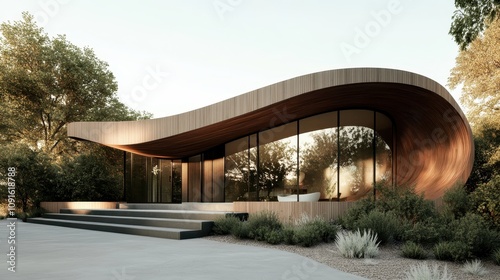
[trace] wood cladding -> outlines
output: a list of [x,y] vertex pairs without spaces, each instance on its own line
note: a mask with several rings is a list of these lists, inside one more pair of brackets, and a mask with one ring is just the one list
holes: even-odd
[[[367,109],[381,112],[390,117],[396,128],[395,146],[396,184],[414,185],[418,191],[424,192],[427,198],[435,198],[440,196],[444,190],[456,183],[466,181],[472,168],[474,152],[471,130],[465,117],[459,106],[447,91],[435,81],[414,73],[398,70],[374,68],[354,68],[325,71],[301,76],[252,91],[206,107],[177,115],[157,119],[126,122],[82,122],[68,124],[68,136],[77,139],[91,141],[141,155],[165,158],[183,158],[192,156],[246,135],[320,113],[346,109]],[[205,182],[204,192],[215,192],[214,186]],[[203,168],[214,168],[214,166],[207,166]],[[196,197],[196,202],[202,197]]]

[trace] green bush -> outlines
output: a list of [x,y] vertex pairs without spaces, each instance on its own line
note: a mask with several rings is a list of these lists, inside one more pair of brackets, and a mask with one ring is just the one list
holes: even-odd
[[245,239],[249,238],[249,230],[248,221],[244,221],[246,222],[241,222],[237,224],[232,229],[231,234],[235,237],[241,239]]
[[493,252],[492,257],[493,261],[496,265],[500,265],[500,249],[497,249]]
[[365,215],[371,212],[375,208],[375,204],[372,198],[366,198],[356,202],[354,207],[350,208],[345,214],[340,217],[339,222],[344,229],[355,230],[357,227],[357,222],[361,216]]
[[413,224],[409,223],[405,227],[402,239],[405,241],[409,241],[420,244],[424,244],[428,245],[437,243],[442,237],[446,231],[446,224],[440,223],[443,221],[429,219],[431,220],[423,222],[417,222]]
[[440,242],[434,246],[433,251],[435,258],[439,260],[449,261],[462,262],[470,258],[470,247],[465,244],[461,242],[453,241],[452,242],[448,241]]
[[500,175],[496,175],[488,182],[484,184],[480,184],[472,194],[473,203],[475,208],[478,213],[497,227],[497,229],[500,229],[500,191],[499,193],[500,185]]
[[287,225],[282,229],[282,233],[283,241],[284,243],[290,245],[294,245],[296,244],[295,239],[296,241],[295,234],[295,229],[293,226]]
[[419,244],[409,241],[411,242],[406,242],[402,247],[402,256],[407,258],[416,259],[426,259],[427,257],[427,253],[425,249]]
[[283,231],[281,230],[273,230],[266,233],[265,234],[265,240],[267,243],[275,245],[278,244],[282,243],[284,240]]
[[437,212],[432,202],[424,199],[423,194],[418,195],[413,187],[397,187],[397,188],[378,186],[381,193],[380,199],[377,200],[376,204],[378,209],[383,212],[387,212],[391,211],[397,213],[399,216],[412,223],[425,221],[431,218],[435,218],[437,216]]
[[369,213],[361,216],[355,225],[361,230],[366,230],[371,229],[378,237],[378,241],[382,244],[389,242],[400,230],[400,222],[398,218],[391,212],[381,212],[378,210],[373,210]]
[[274,212],[268,211],[263,211],[249,216],[248,222],[248,237],[255,240],[262,241],[266,240],[266,233],[270,231],[277,230],[282,230],[283,226],[279,219],[278,215]]
[[449,226],[452,230],[453,234],[453,240],[465,244],[469,249],[468,257],[483,257],[488,256],[497,248],[499,248],[499,237],[498,233],[490,229],[489,225],[479,214],[467,213],[465,216],[457,220],[452,221]]
[[212,228],[212,232],[217,235],[226,235],[232,233],[233,229],[238,226],[239,223],[242,223],[239,218],[238,218],[234,216],[224,216],[216,219]]
[[310,218],[302,218],[300,223],[295,227],[294,232],[293,239],[292,243],[307,247],[313,246],[322,242],[330,242],[334,240],[336,236],[338,228],[337,226],[327,221],[323,218],[318,216],[312,219]]
[[453,217],[458,218],[465,216],[466,213],[472,209],[472,203],[471,199],[464,186],[460,185],[455,185],[444,193],[443,197],[444,207],[445,212],[450,213]]

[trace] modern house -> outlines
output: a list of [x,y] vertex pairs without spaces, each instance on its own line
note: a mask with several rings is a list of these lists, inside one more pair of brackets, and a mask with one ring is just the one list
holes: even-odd
[[94,142],[124,151],[125,200],[129,203],[231,202],[238,201],[275,201],[278,195],[289,194],[296,195],[320,192],[319,201],[353,201],[367,195],[376,195],[374,185],[380,183],[396,186],[412,185],[430,199],[439,198],[445,190],[456,184],[467,180],[473,166],[474,148],[470,126],[459,106],[446,89],[434,81],[418,74],[392,69],[368,68],[351,68],[312,73],[277,83],[189,112],[157,119],[122,122],[77,122],[68,125],[68,136],[74,139]]

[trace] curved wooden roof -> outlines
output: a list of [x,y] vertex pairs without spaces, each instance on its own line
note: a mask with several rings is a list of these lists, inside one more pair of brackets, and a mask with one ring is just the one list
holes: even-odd
[[325,71],[301,76],[271,85],[189,112],[157,119],[123,122],[78,122],[68,124],[68,136],[75,139],[91,141],[126,151],[148,156],[167,158],[181,158],[194,155],[237,138],[271,127],[320,113],[344,109],[368,109],[380,111],[392,118],[397,128],[396,153],[397,184],[414,184],[419,191],[425,191],[427,197],[436,197],[442,194],[443,190],[458,182],[465,182],[471,172],[474,154],[474,149],[471,130],[465,116],[458,105],[446,89],[434,81],[421,75],[400,70],[373,68],[351,68]]

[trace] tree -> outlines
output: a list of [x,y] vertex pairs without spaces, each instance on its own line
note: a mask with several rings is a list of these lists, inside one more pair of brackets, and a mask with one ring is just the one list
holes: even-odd
[[[16,175],[14,176],[15,184],[15,199],[18,207],[25,213],[33,206],[36,206],[45,196],[45,190],[55,188],[57,184],[56,180],[58,167],[52,163],[48,155],[41,151],[34,151],[27,146],[22,144],[5,145],[0,151],[0,172],[1,180],[6,180],[8,168],[13,167],[16,169]],[[6,181],[0,184],[1,193],[5,195],[7,186]]]
[[455,0],[455,5],[457,9],[452,17],[452,23],[449,32],[453,37],[455,41],[460,47],[461,50],[465,50],[471,42],[473,42],[488,26],[492,21],[496,20],[500,5],[500,0],[478,0],[474,1],[468,0]]
[[473,126],[484,122],[495,124],[500,123],[500,94],[498,94],[500,87],[500,20],[494,20],[485,33],[472,42],[468,49],[461,51],[456,58],[456,66],[451,70],[451,74],[449,80],[449,86],[453,89],[460,85],[463,85],[461,101],[468,111],[469,120]]
[[452,69],[449,81],[449,87],[454,88],[461,84],[463,93],[461,100],[462,104],[466,107],[468,118],[473,128],[475,148],[475,160],[472,173],[466,184],[467,190],[472,191],[479,185],[487,183],[500,170],[500,51],[500,19],[493,21],[481,36],[476,38],[467,49],[460,52],[456,60],[456,66]]
[[66,37],[61,35],[51,38],[40,28],[36,26],[33,16],[27,13],[23,13],[22,21],[8,22],[0,25],[0,105],[3,109],[0,113],[2,120],[0,141],[9,142],[23,142],[35,149],[40,149],[52,155],[60,155],[74,148],[75,142],[71,142],[66,135],[66,123],[77,121],[129,120],[139,118],[145,115],[129,109],[117,100],[117,85],[114,76],[108,68],[108,64],[97,58],[93,50],[87,47],[80,48],[67,41]]

